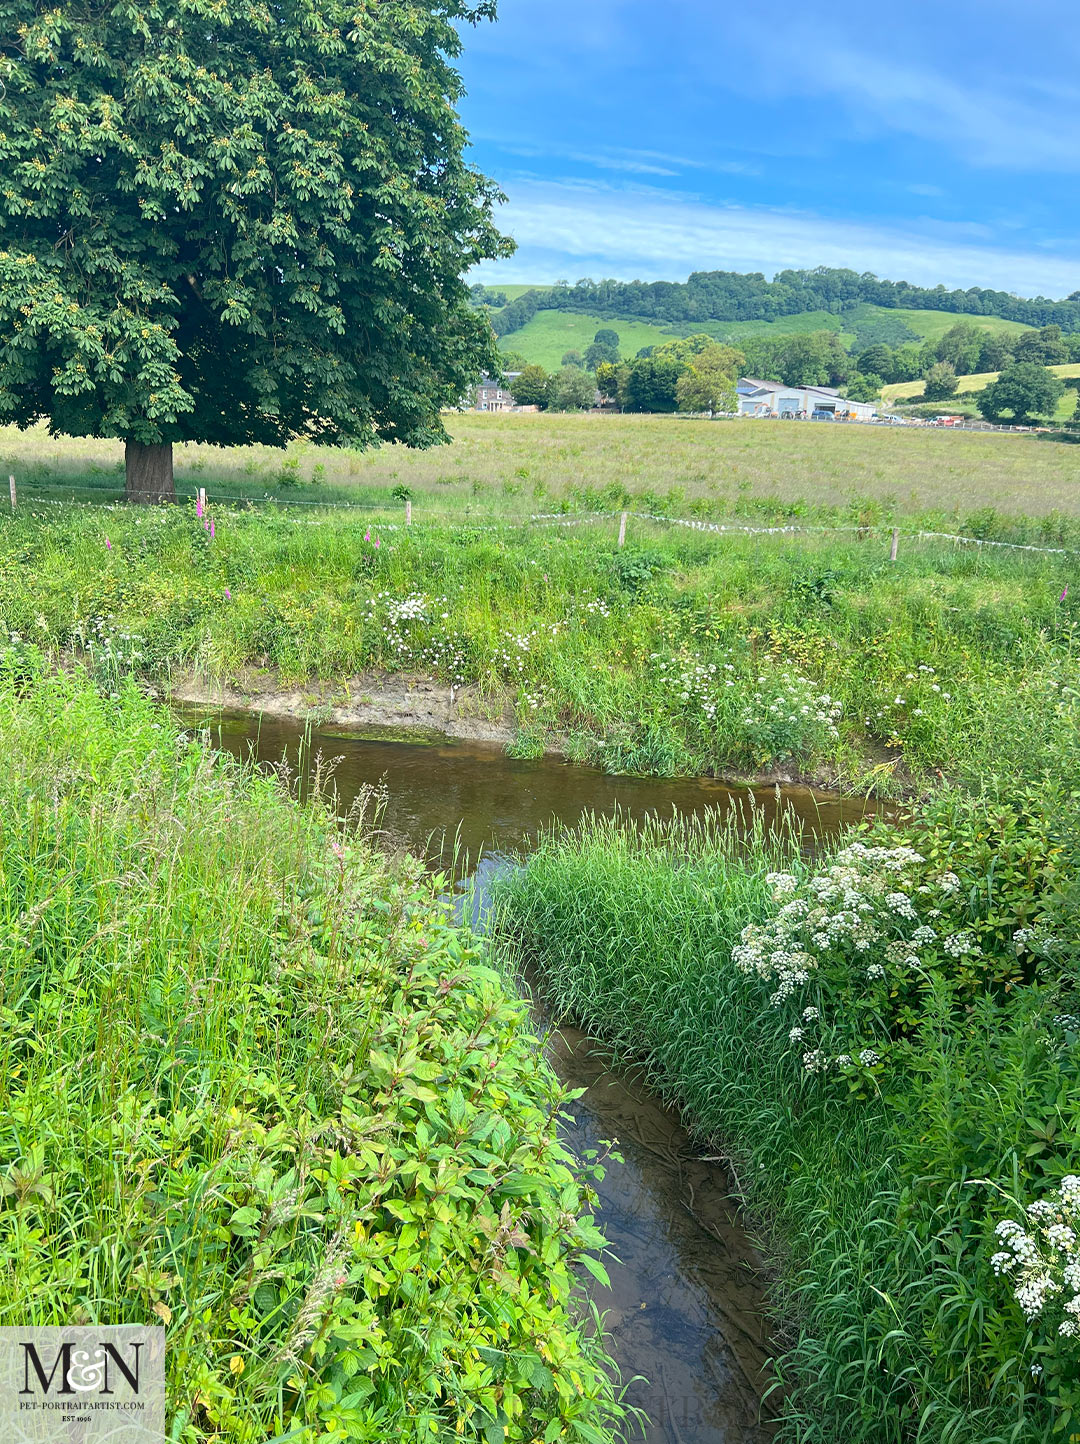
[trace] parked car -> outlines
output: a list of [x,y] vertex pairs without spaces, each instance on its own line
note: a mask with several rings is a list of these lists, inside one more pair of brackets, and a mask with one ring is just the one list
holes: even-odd
[[835,421],[835,412],[828,410],[814,410],[811,415],[811,420],[822,421]]

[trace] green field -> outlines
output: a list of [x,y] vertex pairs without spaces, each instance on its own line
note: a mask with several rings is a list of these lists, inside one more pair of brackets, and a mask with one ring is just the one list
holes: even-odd
[[[540,311],[525,327],[500,339],[500,346],[550,370],[557,368],[565,351],[575,349],[584,353],[599,328],[609,327],[619,332],[623,357],[632,357],[642,346],[659,344],[676,336],[703,333],[737,344],[740,338],[762,335],[802,334],[819,330],[835,330],[847,346],[857,340],[854,332],[844,328],[849,319],[893,318],[901,320],[922,340],[935,341],[962,319],[993,332],[1018,333],[1028,329],[1019,323],[992,317],[968,317],[949,312],[883,308],[864,304],[844,317],[827,311],[808,312],[772,321],[713,321],[682,325],[657,324],[634,319],[606,319],[596,314],[559,311]],[[512,300],[511,290],[521,293],[531,287],[504,288]]]
[[[388,493],[397,485],[411,488],[416,518],[490,520],[557,508],[636,507],[707,518],[828,520],[866,515],[880,520],[895,517],[936,524],[960,519],[992,509],[1002,518],[1017,517],[1011,536],[1061,535],[1061,518],[1080,518],[1080,482],[1076,447],[1031,436],[744,421],[718,422],[629,415],[486,415],[463,413],[446,417],[454,444],[418,452],[390,445],[362,453],[313,446],[222,448],[193,445],[177,447],[177,482],[188,496],[200,485],[219,498],[276,496],[301,508],[318,499],[402,511]],[[24,497],[109,499],[123,494],[122,447],[114,442],[50,438],[41,427],[27,432],[0,429],[0,475],[14,474]]]
[[631,357],[642,347],[661,344],[672,338],[672,332],[642,321],[621,320],[612,322],[590,314],[546,310],[540,312],[522,329],[500,339],[501,349],[522,354],[529,362],[541,365],[550,372],[559,368],[563,354],[569,350],[577,350],[583,354],[592,343],[596,330],[605,327],[615,329],[619,333],[621,354]]

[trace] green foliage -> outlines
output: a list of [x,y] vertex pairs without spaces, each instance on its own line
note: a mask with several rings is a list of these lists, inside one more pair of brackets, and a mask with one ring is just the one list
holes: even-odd
[[651,355],[637,358],[621,367],[619,383],[619,400],[623,410],[633,412],[670,413],[677,409],[677,385],[682,368],[678,360]]
[[561,363],[563,367],[572,366],[579,368],[584,368],[585,362],[581,352],[576,350],[568,350],[563,355]]
[[1018,338],[1012,348],[1015,361],[1047,366],[1066,363],[1071,359],[1069,349],[1064,342],[1060,325],[1049,325],[1036,332],[1028,332]]
[[619,366],[611,362],[601,362],[596,369],[595,377],[597,390],[603,399],[612,400],[617,399],[618,393],[620,370]]
[[63,4],[46,11],[31,0],[5,0],[2,28],[21,39],[7,60],[0,106],[0,162],[7,180],[0,195],[0,418],[25,425],[44,416],[57,432],[133,439],[147,445],[186,440],[282,444],[293,436],[364,443],[385,436],[420,446],[446,439],[439,409],[453,405],[495,356],[485,312],[474,308],[461,276],[476,262],[508,251],[491,220],[495,189],[464,160],[465,135],[452,109],[462,85],[450,61],[461,49],[454,22],[494,15],[493,1],[414,0],[358,17],[334,0],[304,10],[224,4],[213,9],[165,0],[151,12]]
[[550,392],[548,404],[552,409],[562,411],[584,410],[591,408],[595,404],[597,388],[594,377],[577,365],[566,365],[551,380]]
[[978,394],[976,403],[981,414],[988,420],[998,422],[1007,420],[1017,424],[1024,424],[1037,417],[1052,417],[1065,389],[1063,382],[1043,365],[1030,361],[1017,361]]
[[[678,379],[676,393],[679,410],[691,412],[736,412],[738,403],[735,387],[744,357],[732,348],[711,343],[689,358],[683,373]],[[660,354],[664,354],[667,348],[661,348]]]
[[879,399],[883,382],[881,375],[859,372],[854,375],[839,388],[842,397],[859,402],[872,402]]
[[591,1188],[555,1137],[560,1094],[519,1005],[511,1001],[474,939],[451,924],[442,880],[406,860],[389,865],[316,803],[296,808],[273,780],[239,770],[195,744],[129,684],[108,700],[78,676],[44,675],[32,652],[16,646],[0,659],[0,738],[7,763],[0,785],[6,833],[0,867],[0,948],[7,985],[0,1079],[0,1319],[8,1323],[165,1321],[170,1438],[182,1444],[247,1444],[272,1437],[413,1441],[559,1438],[597,1444],[620,1414],[580,1297],[575,1265],[602,1241],[590,1221]]
[[978,370],[982,348],[983,332],[971,322],[961,322],[945,333],[932,348],[937,360],[949,364],[957,375],[974,373]]
[[519,405],[533,405],[543,408],[549,404],[551,396],[551,379],[548,374],[542,367],[535,365],[526,365],[510,385],[515,402]]
[[[695,272],[685,283],[662,281],[653,283],[581,280],[572,287],[564,281],[551,288],[536,288],[517,298],[495,320],[500,336],[523,327],[541,309],[588,312],[608,316],[633,317],[671,324],[693,324],[713,320],[739,323],[754,320],[773,322],[784,317],[816,312],[837,314],[858,326],[865,318],[862,307],[882,307],[895,327],[904,320],[886,313],[904,309],[917,324],[919,311],[926,310],[985,318],[1001,317],[1030,327],[1056,324],[1070,333],[1080,329],[1080,301],[1074,296],[1064,301],[1028,300],[1009,293],[976,287],[950,291],[885,280],[848,269],[818,267],[811,270],[783,270],[769,282],[761,273]],[[872,336],[867,344],[882,338],[890,344],[911,338],[892,328],[885,337]]]
[[956,394],[958,387],[958,377],[954,368],[948,361],[936,361],[925,373],[924,399],[928,401],[941,401],[948,400]]
[[776,337],[749,337],[743,344],[747,374],[761,379],[780,381],[789,386],[825,385],[837,387],[847,380],[853,370],[850,358],[836,333],[830,330]]
[[[782,871],[805,887],[809,866],[792,839],[714,821],[647,822],[642,828],[588,819],[575,834],[550,839],[502,889],[499,926],[530,959],[553,1006],[604,1039],[621,1058],[643,1060],[649,1082],[680,1103],[703,1138],[723,1138],[751,1208],[770,1220],[783,1249],[777,1310],[789,1341],[777,1367],[785,1388],[781,1437],[792,1444],[1041,1443],[1062,1420],[1059,1372],[1045,1386],[1031,1367],[1046,1362],[1007,1286],[992,1270],[993,1226],[1014,1199],[1027,1200],[1079,1164],[1080,1036],[1060,1011],[1072,1013],[1076,946],[1069,890],[1077,850],[1076,799],[1052,782],[1023,790],[991,787],[983,799],[948,794],[905,826],[877,826],[867,843],[918,848],[930,877],[956,872],[950,918],[978,932],[995,967],[956,972],[949,956],[927,957],[907,1040],[894,1042],[887,1066],[809,1071],[802,1058],[816,1022],[769,1002],[776,983],[732,964],[743,929],[770,916],[772,875]],[[1018,981],[1015,934],[1039,914],[1069,947]],[[820,1013],[851,1024],[851,980],[825,969],[811,973],[809,997]],[[894,964],[872,945],[863,963]]]
[[[489,530],[491,523],[402,527],[396,502],[385,531],[365,511],[304,518],[212,509],[214,539],[188,506],[141,514],[85,509],[0,517],[0,633],[34,637],[59,654],[81,654],[108,679],[133,672],[166,680],[173,670],[227,677],[251,667],[271,669],[267,684],[320,684],[370,671],[418,672],[495,695],[542,688],[549,701],[542,720],[549,746],[570,732],[586,739],[590,758],[614,767],[615,750],[650,725],[670,737],[680,772],[755,771],[784,759],[807,776],[864,780],[887,792],[933,778],[935,768],[970,780],[991,769],[1027,776],[1076,724],[1075,586],[1059,599],[1071,577],[1070,558],[906,540],[890,568],[887,532],[859,539],[716,536],[632,520],[626,556],[648,547],[650,584],[629,586],[619,570],[615,518],[567,528]],[[582,511],[622,508],[630,498],[623,482],[580,487],[573,504]],[[829,694],[828,706],[780,706],[784,672],[807,678],[813,695]],[[989,539],[1026,539],[989,508],[966,524],[968,533]],[[1077,778],[1078,757],[1061,747],[1054,754],[1060,777]],[[640,500],[641,510],[683,505],[656,494]],[[835,737],[816,716],[839,705]],[[873,521],[862,504],[849,520]]]

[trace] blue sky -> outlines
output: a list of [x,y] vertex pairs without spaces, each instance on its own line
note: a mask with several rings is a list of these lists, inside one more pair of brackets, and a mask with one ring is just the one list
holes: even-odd
[[921,283],[987,287],[1058,297],[1080,288],[1080,13],[1075,0],[899,0],[887,6],[820,3],[719,4],[709,0],[501,0],[499,22],[465,30],[463,119],[473,138],[472,158],[508,195],[500,223],[519,243],[514,259],[477,270],[479,280],[550,282],[561,278],[682,279],[694,269],[775,270],[788,266],[842,265]]

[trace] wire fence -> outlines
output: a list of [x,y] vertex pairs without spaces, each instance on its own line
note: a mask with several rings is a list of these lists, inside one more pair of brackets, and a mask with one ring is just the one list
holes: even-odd
[[[571,527],[619,522],[619,546],[624,544],[627,522],[631,519],[659,526],[676,527],[714,536],[795,536],[854,535],[862,538],[892,534],[892,560],[897,558],[899,541],[944,541],[956,545],[1062,556],[1080,556],[1080,548],[1007,541],[964,534],[896,526],[889,523],[837,523],[818,525],[787,523],[764,525],[712,521],[638,510],[537,513],[491,521],[476,520],[469,511],[415,516],[410,498],[404,523],[386,518],[393,509],[391,502],[339,500],[335,498],[299,498],[214,492],[211,497],[204,487],[163,500],[166,504],[239,505],[257,513],[263,506],[318,508],[327,512],[360,512],[373,519],[378,517],[380,529],[387,532],[402,530],[402,526],[458,526],[472,531],[495,532],[530,527]],[[129,508],[120,494],[106,500],[76,495],[96,488],[50,487],[70,492],[70,499],[17,492],[14,478],[10,478],[12,512],[23,506],[79,506],[119,510]],[[314,524],[322,520],[312,516],[304,519]]]

